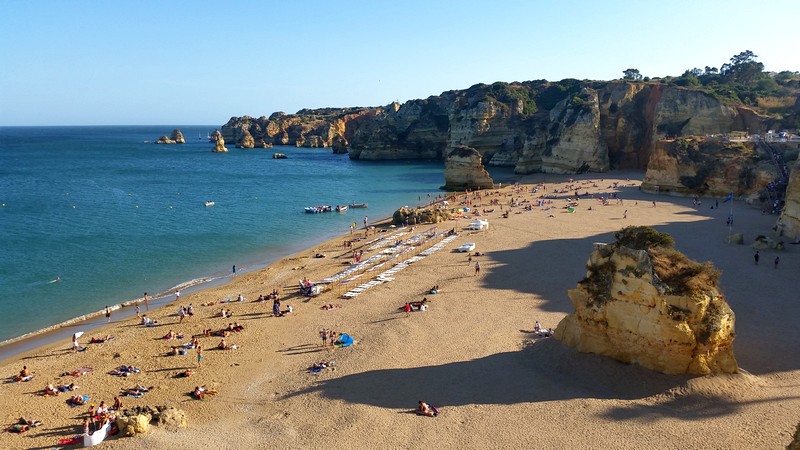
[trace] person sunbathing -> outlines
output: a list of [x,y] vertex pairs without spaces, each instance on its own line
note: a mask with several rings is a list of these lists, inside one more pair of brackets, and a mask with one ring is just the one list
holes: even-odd
[[229,349],[229,347],[225,340],[225,338],[222,338],[218,346],[219,349],[225,350]]
[[177,374],[177,377],[181,378],[190,376],[194,373],[192,369],[188,369],[184,371]]
[[105,337],[99,337],[101,338],[96,337],[92,337],[89,342],[92,343],[104,343],[110,340],[114,339],[114,337],[110,335],[106,335]]
[[204,387],[196,386],[193,392],[193,396],[197,399],[201,400],[205,397],[206,393],[206,389]]
[[60,392],[54,387],[52,383],[48,383],[46,387],[43,391],[43,395],[47,396],[51,395],[56,396],[58,396]]
[[85,402],[83,396],[77,395],[70,397],[67,401],[68,404],[72,406],[79,406],[84,404]]
[[418,407],[415,411],[418,415],[422,415],[430,417],[432,417],[436,416],[436,413],[433,408],[432,408],[426,403],[422,401],[419,401],[419,403]]
[[114,400],[114,404],[112,408],[113,410],[117,411],[121,411],[123,407],[123,405],[119,397],[115,395]]
[[57,386],[58,391],[63,392],[72,391],[77,389],[78,387],[73,384],[75,383],[71,383],[68,385],[62,385],[58,387]]
[[244,327],[236,322],[235,323],[234,321],[232,330],[238,332],[239,332],[243,331]]

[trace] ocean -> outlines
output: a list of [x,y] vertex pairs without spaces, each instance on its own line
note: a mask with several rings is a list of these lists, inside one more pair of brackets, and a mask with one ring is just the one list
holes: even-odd
[[[239,271],[256,268],[348,231],[349,224],[389,217],[400,206],[425,203],[427,194],[436,195],[444,182],[442,162],[417,161],[356,162],[328,150],[276,146],[271,149],[238,149],[228,142],[229,154],[213,154],[206,136],[215,126],[105,126],[101,127],[0,127],[0,317],[4,317],[0,342],[143,296],[165,293],[200,279],[215,279],[230,276],[234,263]],[[344,213],[304,214],[304,206],[347,204],[351,202],[368,203],[369,209],[352,209]],[[159,136],[169,134],[174,127],[183,130],[187,144],[157,145],[153,143]],[[493,169],[492,175],[511,178],[509,169]],[[286,153],[288,159],[272,159],[274,152]]]

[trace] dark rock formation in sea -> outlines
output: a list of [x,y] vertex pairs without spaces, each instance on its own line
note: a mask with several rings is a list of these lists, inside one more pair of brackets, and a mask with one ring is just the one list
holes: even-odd
[[460,145],[448,152],[445,158],[445,168],[444,172],[445,184],[441,189],[462,191],[468,189],[488,189],[493,187],[493,180],[482,164],[482,156],[476,149],[466,146]]
[[719,273],[708,263],[702,264],[691,260],[674,248],[671,236],[646,227],[628,227],[615,234],[616,240],[613,244],[597,244],[587,263],[587,276],[568,292],[575,311],[561,320],[553,337],[580,351],[605,355],[626,363],[634,363],[665,374],[737,373],[738,367],[733,351],[735,317],[718,286]]
[[211,152],[221,153],[229,151],[225,146],[225,141],[222,135],[219,130],[215,130],[212,136],[212,140],[215,144]]
[[165,135],[160,137],[155,143],[158,144],[185,144],[185,140],[182,132],[178,129],[174,129],[169,137]]

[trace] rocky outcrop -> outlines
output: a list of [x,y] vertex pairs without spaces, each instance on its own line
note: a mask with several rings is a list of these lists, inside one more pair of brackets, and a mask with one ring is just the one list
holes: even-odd
[[770,156],[759,150],[754,142],[730,142],[721,139],[703,138],[682,138],[673,140],[661,140],[657,142],[651,155],[642,186],[644,191],[718,197],[725,197],[731,192],[736,197],[756,201],[768,184],[780,178],[779,170],[770,160]]
[[222,134],[228,141],[241,142],[248,134],[257,142],[263,142],[266,148],[276,145],[291,145],[299,147],[320,148],[347,147],[354,132],[359,123],[374,116],[378,108],[325,108],[321,109],[304,109],[295,114],[287,114],[283,112],[273,113],[269,118],[265,117],[255,118],[249,116],[233,117],[222,127]]
[[165,135],[160,137],[156,142],[156,144],[185,144],[185,140],[182,132],[178,129],[174,129],[169,137]]
[[117,415],[116,422],[122,436],[131,437],[140,434],[147,433],[151,427],[151,423],[155,421],[166,429],[173,431],[177,429],[186,427],[187,423],[185,412],[173,406],[159,406],[155,407],[147,406],[137,406],[129,409],[126,409]]
[[244,134],[241,139],[237,145],[238,148],[244,148],[251,149],[255,147],[255,140],[253,136],[248,132],[250,131],[245,130]]
[[482,156],[476,149],[465,146],[459,146],[447,153],[445,160],[445,171],[444,169],[445,185],[441,188],[446,190],[487,189],[494,187],[492,179],[482,164]]
[[452,219],[452,214],[446,209],[435,207],[426,207],[424,208],[401,208],[395,211],[393,215],[393,224],[400,226],[408,224],[412,225],[428,223],[439,223]]
[[792,239],[800,238],[800,171],[796,165],[791,172],[786,190],[784,206],[777,224],[778,233]]
[[587,262],[587,276],[568,292],[575,310],[559,323],[554,336],[566,344],[579,350],[608,356],[626,363],[634,363],[665,374],[736,373],[738,368],[733,352],[734,328],[734,314],[726,302],[717,284],[719,274],[709,263],[701,264],[691,260],[672,248],[672,237],[646,227],[628,227],[615,234],[617,241],[610,245],[598,244]]
[[212,152],[220,153],[224,152],[228,152],[228,150],[225,146],[225,140],[219,130],[215,130],[213,134],[211,139],[215,144],[214,149],[213,147]]

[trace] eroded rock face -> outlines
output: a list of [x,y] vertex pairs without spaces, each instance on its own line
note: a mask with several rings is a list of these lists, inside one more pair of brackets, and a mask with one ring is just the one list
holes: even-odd
[[800,237],[800,171],[796,165],[791,172],[785,196],[785,205],[778,221],[777,228],[779,233],[791,239],[795,239]]
[[255,140],[253,136],[248,132],[250,131],[245,130],[245,132],[241,139],[241,140],[237,146],[239,148],[244,148],[251,149],[255,147]]
[[393,215],[393,224],[398,225],[403,225],[407,224],[412,225],[428,223],[440,223],[451,219],[452,215],[449,210],[433,207],[428,207],[426,208],[401,208],[395,211]]
[[645,227],[628,227],[617,234],[617,243],[597,246],[587,262],[587,277],[568,293],[575,310],[559,323],[554,336],[566,344],[580,351],[605,355],[626,363],[634,363],[665,374],[737,373],[738,367],[733,353],[734,315],[717,286],[718,273],[708,263],[704,265],[690,260],[672,248],[671,237]]
[[213,147],[212,152],[222,153],[223,152],[228,152],[228,150],[225,146],[225,141],[223,135],[218,131],[220,130],[216,130],[212,135],[212,140],[215,144],[214,149]]
[[169,138],[169,137],[165,135],[160,137],[159,138],[155,143],[158,144],[176,144],[177,142]]
[[445,185],[441,188],[446,190],[487,189],[493,187],[493,181],[488,173],[482,164],[482,156],[476,149],[465,146],[459,146],[449,152],[445,160],[445,171],[444,169]]
[[655,192],[725,197],[732,192],[735,197],[755,201],[768,184],[781,176],[778,169],[770,160],[768,155],[758,149],[755,142],[728,142],[718,139],[682,138],[675,140],[661,140],[657,142],[651,155],[645,176],[642,183],[642,190]]

